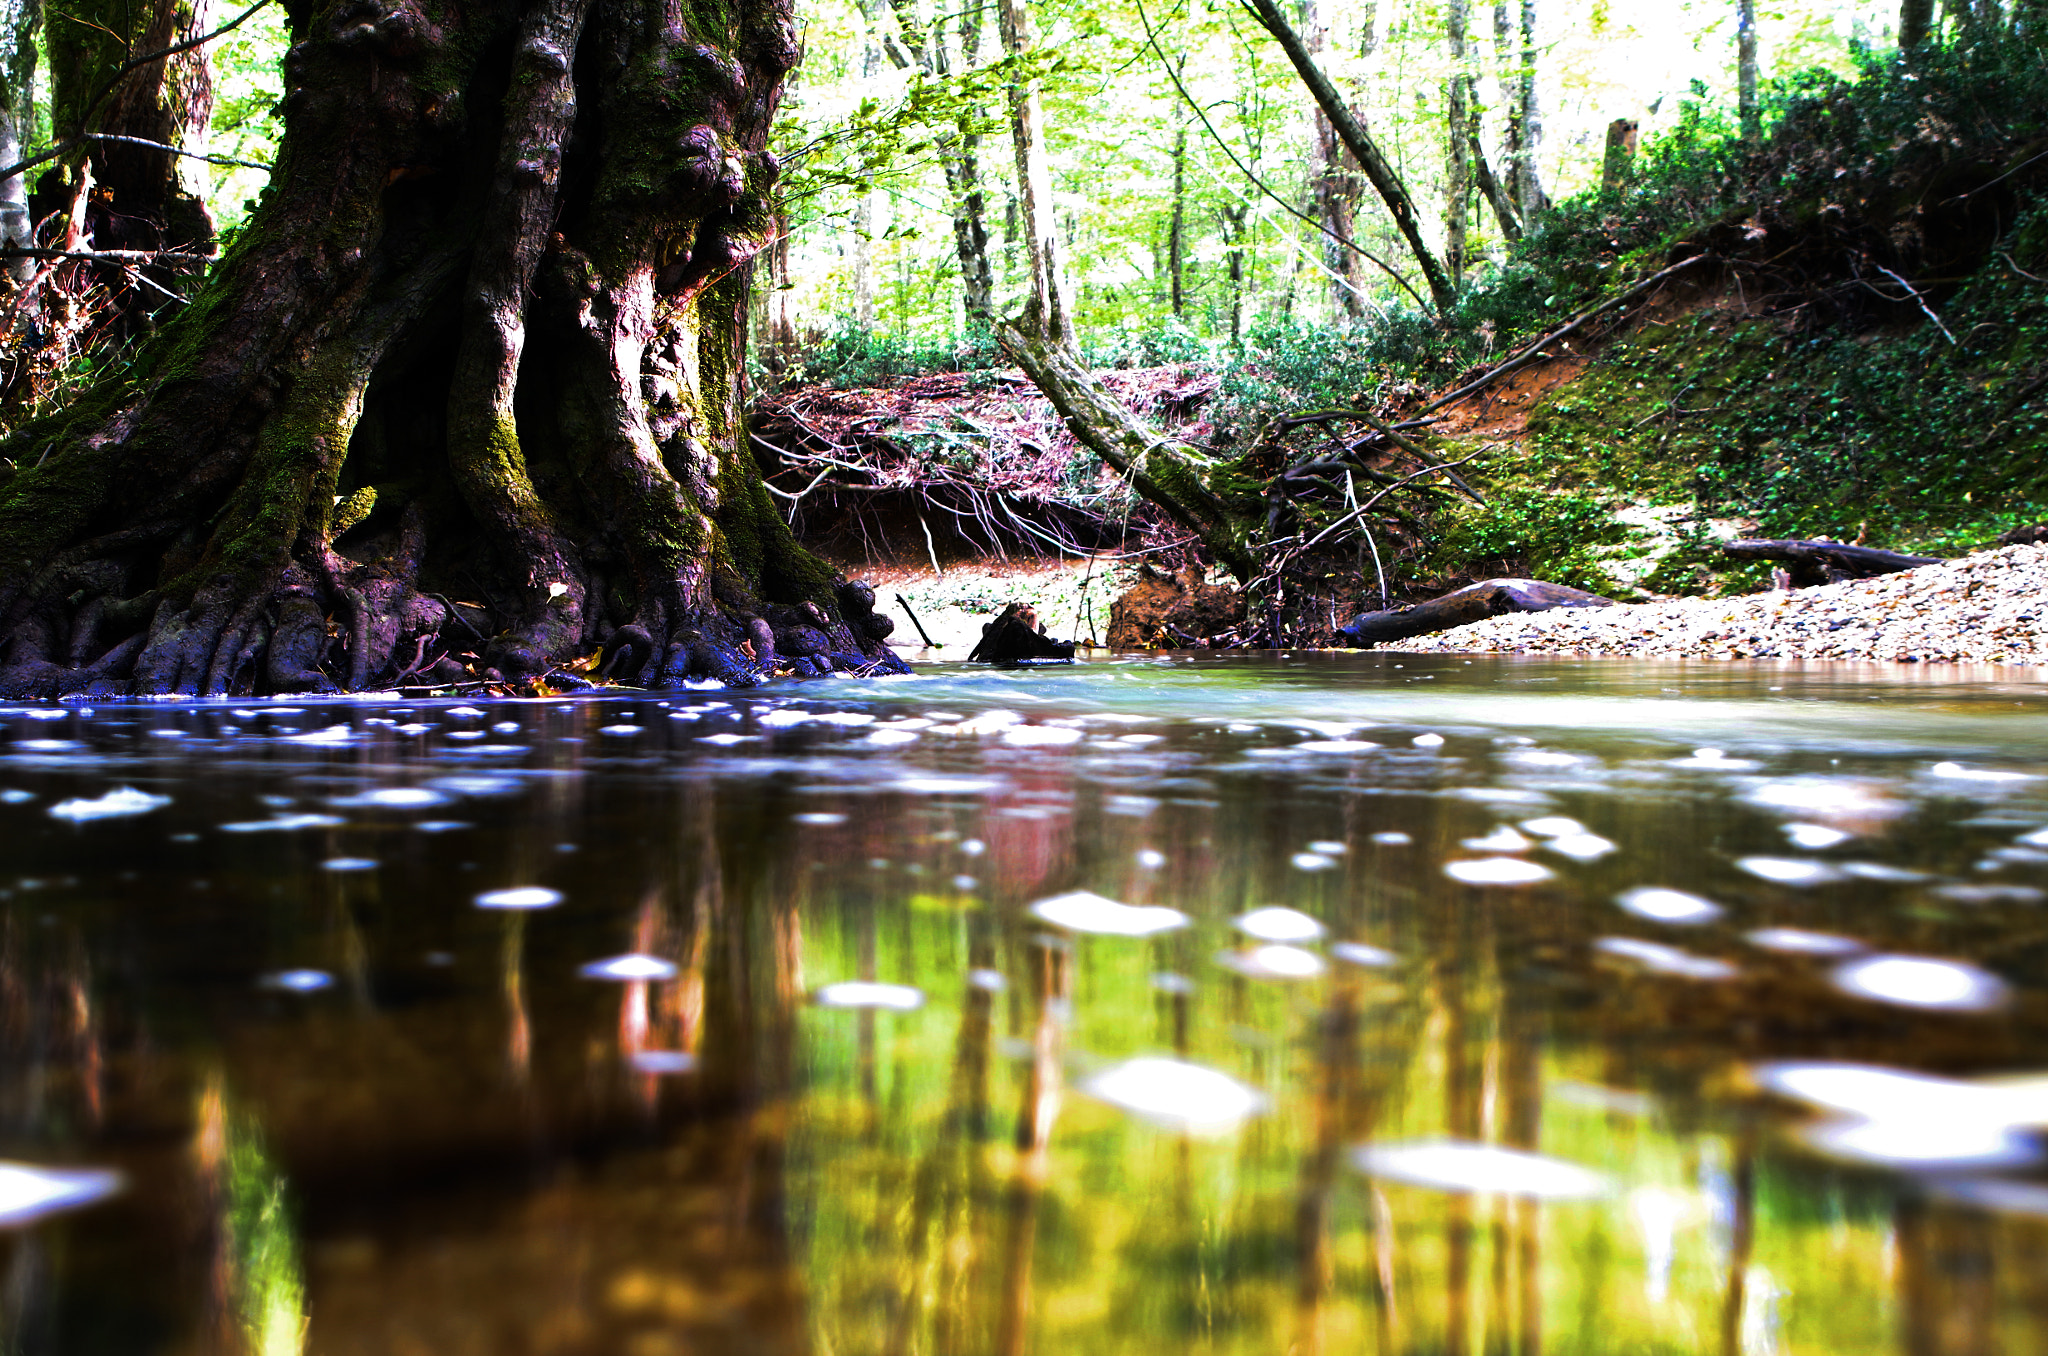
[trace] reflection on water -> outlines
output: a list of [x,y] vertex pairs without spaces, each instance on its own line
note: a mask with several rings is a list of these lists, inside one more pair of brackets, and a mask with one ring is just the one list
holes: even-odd
[[145,704],[0,711],[0,1353],[608,1353],[1453,1352],[1982,1354],[2048,1350],[2048,921],[2048,702],[2006,678],[1816,670],[1307,655],[1104,663],[1032,675],[954,673],[733,693],[478,703]]

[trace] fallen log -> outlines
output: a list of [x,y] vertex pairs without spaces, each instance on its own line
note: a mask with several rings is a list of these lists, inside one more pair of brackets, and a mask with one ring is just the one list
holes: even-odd
[[1537,612],[1556,608],[1605,607],[1614,605],[1613,600],[1570,587],[1529,579],[1499,578],[1477,582],[1430,601],[1407,607],[1361,614],[1336,633],[1357,647],[1429,634],[1509,612]]
[[1721,544],[1723,554],[1736,560],[1772,560],[1788,562],[1790,580],[1796,588],[1879,576],[1943,562],[1943,558],[1907,554],[1823,540],[1746,539]]

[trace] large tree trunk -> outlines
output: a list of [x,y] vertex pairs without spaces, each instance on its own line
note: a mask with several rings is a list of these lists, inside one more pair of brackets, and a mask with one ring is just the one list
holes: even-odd
[[1541,132],[1536,72],[1537,52],[1537,0],[1521,0],[1519,25],[1521,42],[1520,60],[1515,79],[1515,96],[1511,103],[1513,126],[1510,136],[1518,150],[1514,176],[1520,217],[1525,227],[1533,230],[1550,205],[1537,170],[1536,158]]
[[1898,34],[1898,44],[1901,52],[1912,53],[1926,42],[1932,26],[1934,14],[1934,0],[1901,0]]
[[[18,164],[32,135],[35,110],[33,85],[37,54],[36,40],[42,21],[42,0],[0,0],[0,165]],[[25,181],[20,174],[0,180],[0,247],[21,247],[33,244]],[[4,268],[16,282],[26,282],[34,273],[34,261],[25,258],[9,261]]]
[[[293,11],[283,141],[265,202],[205,291],[120,375],[0,446],[23,470],[0,486],[0,691],[39,698],[72,691],[206,694],[364,688],[419,675],[533,677],[603,642],[612,675],[647,684],[703,675],[747,683],[780,655],[807,670],[887,659],[873,631],[834,614],[830,571],[792,542],[747,451],[741,397],[749,262],[772,233],[766,132],[798,43],[787,0],[730,7],[693,0],[333,0]],[[867,618],[873,601],[849,587],[838,598],[846,615]]]

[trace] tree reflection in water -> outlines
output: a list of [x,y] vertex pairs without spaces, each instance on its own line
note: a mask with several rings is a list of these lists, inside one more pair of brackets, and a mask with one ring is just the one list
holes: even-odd
[[[390,799],[294,832],[217,836],[260,792],[328,796],[405,766],[343,751],[177,787],[161,833],[85,825],[11,838],[0,896],[0,1158],[122,1171],[123,1195],[0,1234],[0,1352],[783,1353],[974,1356],[1174,1350],[1327,1354],[1901,1351],[1916,1356],[1988,1356],[2048,1346],[2048,1197],[2023,1174],[1940,1179],[1823,1160],[1794,1132],[1814,1114],[1751,1076],[1771,1060],[1831,1060],[1968,1078],[2040,1064],[2044,1010],[2025,977],[2039,913],[2014,887],[1944,913],[1899,872],[1959,877],[1981,858],[1958,809],[1935,800],[1866,829],[1899,869],[1790,885],[1731,865],[1784,840],[1755,794],[1579,795],[1568,807],[1616,850],[1518,886],[1452,880],[1443,866],[1536,812],[1455,790],[1513,778],[1476,739],[1457,768],[1438,745],[1406,796],[1360,764],[1324,777],[1260,763],[1191,727],[1138,755],[974,747],[922,781],[707,763],[688,747],[658,776],[608,770],[565,741],[502,793],[472,778],[469,827],[419,834]],[[1969,957],[2014,987],[2005,1009],[1906,1014],[1830,982],[1839,956],[1781,944],[1826,933],[1881,955]],[[1357,1147],[1437,1140],[1586,1166],[1617,1183],[1606,1197],[1544,1201],[1537,1186],[1360,1172]],[[1263,1115],[1132,1114],[1089,1091],[1098,1075],[1147,1055],[1230,1076]],[[1188,915],[1187,928],[1092,936],[1028,906],[1073,891]],[[1245,917],[1289,923],[1321,969],[1218,965]],[[810,996],[842,981],[915,987],[923,1006],[832,1008]],[[1611,901],[1682,886],[1726,913],[1658,920]],[[553,907],[474,908],[478,895],[518,885],[561,892]],[[582,967],[620,952],[648,959],[610,979]],[[2011,1111],[2016,1150],[2034,1153],[2039,1121]]]

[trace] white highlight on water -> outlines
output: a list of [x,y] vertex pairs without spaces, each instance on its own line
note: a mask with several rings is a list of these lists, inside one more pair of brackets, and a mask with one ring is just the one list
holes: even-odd
[[1623,892],[1614,899],[1618,906],[1638,916],[1660,922],[1687,925],[1703,924],[1721,916],[1723,910],[1717,905],[1699,896],[1663,887],[1640,887]]
[[1519,885],[1532,884],[1551,879],[1553,874],[1548,868],[1518,858],[1494,857],[1472,860],[1464,860],[1447,863],[1444,868],[1445,875],[1465,883],[1479,885]]
[[1457,1193],[1486,1193],[1554,1200],[1582,1199],[1608,1193],[1610,1181],[1600,1173],[1565,1160],[1500,1146],[1445,1138],[1366,1145],[1353,1151],[1353,1164],[1368,1175],[1387,1181]]
[[2009,1000],[2009,989],[2002,979],[1970,963],[1939,958],[1904,955],[1875,955],[1843,963],[1830,976],[1837,987],[1856,996],[1923,1010],[1961,1012],[1989,1012],[2003,1007]]
[[1323,938],[1326,930],[1319,921],[1303,912],[1288,907],[1270,906],[1252,910],[1235,918],[1234,926],[1251,937],[1270,942],[1307,942]]
[[814,994],[814,1001],[822,1007],[844,1009],[871,1008],[898,1011],[914,1011],[925,1003],[925,994],[911,986],[861,981],[847,981],[823,986]]
[[562,902],[564,897],[561,892],[544,887],[528,886],[494,890],[477,895],[474,902],[479,908],[505,910],[528,910],[552,907]]
[[1266,1109],[1267,1099],[1255,1090],[1218,1070],[1174,1059],[1150,1056],[1128,1060],[1086,1079],[1079,1085],[1082,1092],[1160,1127],[1205,1138],[1227,1134]]
[[154,795],[129,787],[121,787],[95,799],[76,798],[63,801],[49,809],[49,816],[78,823],[139,815],[161,808],[171,803],[171,797]]
[[1039,900],[1026,910],[1041,921],[1072,931],[1102,935],[1145,937],[1187,926],[1190,921],[1186,914],[1165,906],[1130,906],[1087,891],[1073,891]]
[[679,971],[675,964],[662,958],[640,953],[628,953],[584,964],[578,972],[586,978],[613,981],[661,981],[673,979]]
[[26,1163],[0,1161],[0,1227],[18,1227],[63,1211],[79,1208],[109,1197],[121,1190],[125,1182],[120,1173],[109,1170],[48,1168]]

